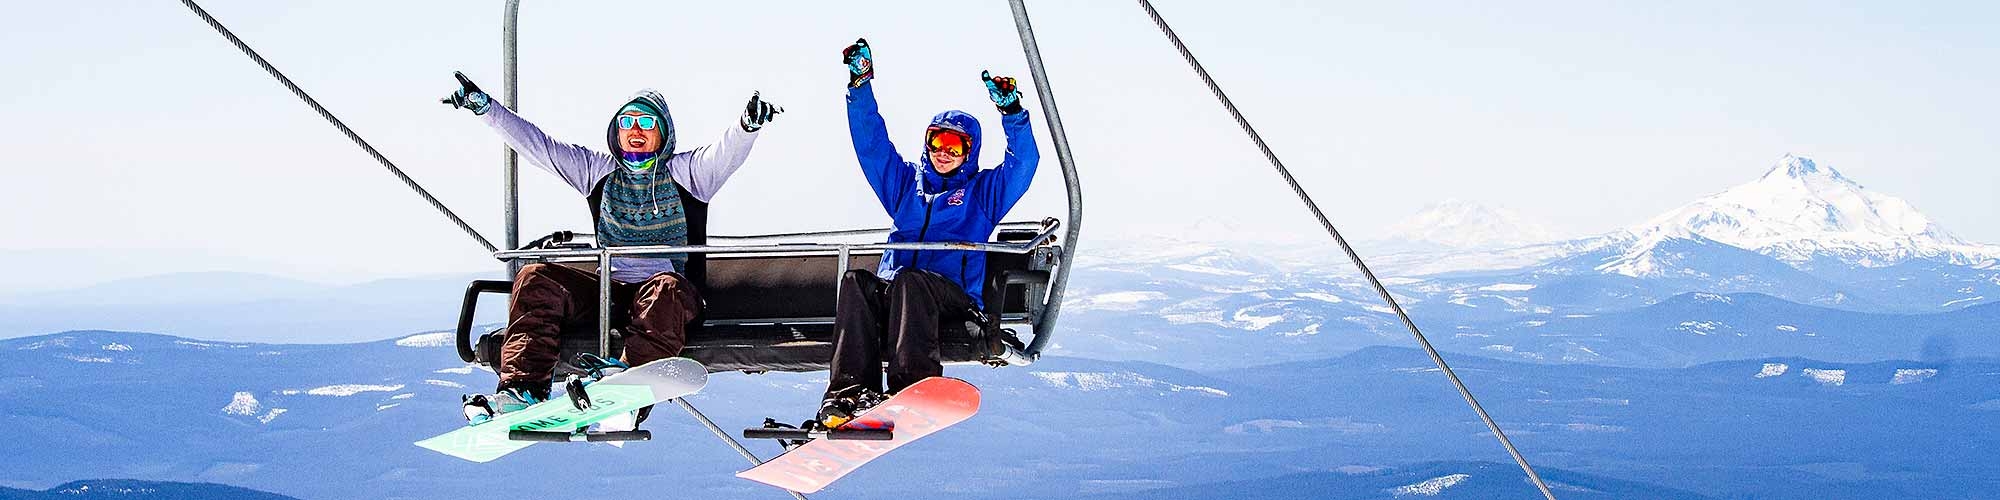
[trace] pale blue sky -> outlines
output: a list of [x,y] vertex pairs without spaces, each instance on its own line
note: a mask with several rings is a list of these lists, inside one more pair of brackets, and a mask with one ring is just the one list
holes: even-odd
[[[1577,234],[1609,231],[1755,177],[1786,152],[1811,156],[1872,188],[1907,199],[1944,226],[1976,241],[2000,242],[1996,130],[2000,5],[1977,2],[1355,2],[1162,2],[1156,5],[1351,238],[1365,239],[1430,202],[1453,197],[1506,207]],[[235,268],[332,281],[494,267],[493,261],[176,2],[24,3],[0,20],[0,116],[8,163],[0,191],[0,251],[77,248],[146,249],[216,256],[195,264],[160,263],[159,272]],[[603,119],[636,87],[658,87],[671,100],[685,149],[714,139],[754,88],[788,109],[715,203],[715,233],[826,229],[887,224],[855,170],[842,115],[840,49],[860,35],[875,42],[884,110],[909,155],[925,119],[944,108],[963,108],[994,124],[977,77],[980,69],[1027,76],[1004,2],[529,2],[523,11],[523,113],[557,137],[600,148]],[[1089,239],[1166,232],[1191,221],[1217,219],[1262,234],[1316,231],[1287,191],[1134,2],[1030,2],[1085,182]],[[271,2],[208,0],[204,6],[492,239],[499,241],[498,139],[464,112],[438,105],[456,68],[497,90],[500,2]],[[527,232],[584,227],[587,217],[579,198],[552,176],[523,172]],[[1061,211],[1060,177],[1051,151],[1034,191],[1013,218],[1036,218]]]

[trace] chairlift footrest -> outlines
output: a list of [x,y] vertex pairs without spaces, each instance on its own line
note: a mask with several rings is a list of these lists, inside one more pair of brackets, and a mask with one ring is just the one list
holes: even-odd
[[605,432],[558,432],[521,430],[509,430],[508,439],[519,441],[552,442],[604,442],[647,441],[651,440],[651,432],[647,430],[615,431]]
[[891,429],[847,429],[843,428],[829,429],[767,428],[746,428],[743,432],[743,436],[748,439],[806,440],[819,439],[842,440],[887,441],[895,439]]

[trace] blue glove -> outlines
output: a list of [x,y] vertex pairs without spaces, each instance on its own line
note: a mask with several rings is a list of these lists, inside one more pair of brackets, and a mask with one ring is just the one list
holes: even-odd
[[849,88],[856,88],[870,81],[873,75],[872,54],[865,38],[858,38],[856,42],[843,50],[843,62],[847,67],[850,74]]
[[740,121],[742,128],[747,132],[756,132],[782,112],[783,108],[762,100],[760,92],[753,92],[753,96],[749,100]]
[[484,115],[490,107],[491,97],[482,91],[461,72],[454,72],[454,76],[462,86],[449,97],[440,99],[441,103],[451,105],[456,108],[471,110],[476,115]]
[[982,71],[981,78],[989,93],[990,98],[1004,115],[1010,115],[1024,111],[1020,101],[1021,97],[1015,77],[993,77],[989,71]]

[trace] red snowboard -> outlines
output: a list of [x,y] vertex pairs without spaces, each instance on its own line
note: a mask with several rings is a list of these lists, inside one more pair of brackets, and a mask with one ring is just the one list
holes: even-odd
[[738,473],[739,477],[801,493],[814,493],[872,460],[898,447],[965,420],[977,412],[980,402],[978,389],[963,380],[944,377],[932,377],[919,381],[841,427],[845,429],[892,429],[894,440],[877,441],[816,439],[790,450],[757,467]]

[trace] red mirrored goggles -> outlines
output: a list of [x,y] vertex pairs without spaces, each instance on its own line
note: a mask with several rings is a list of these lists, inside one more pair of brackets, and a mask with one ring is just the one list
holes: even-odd
[[941,151],[951,156],[963,157],[968,153],[971,147],[971,137],[963,132],[938,126],[932,126],[927,131],[927,151]]

